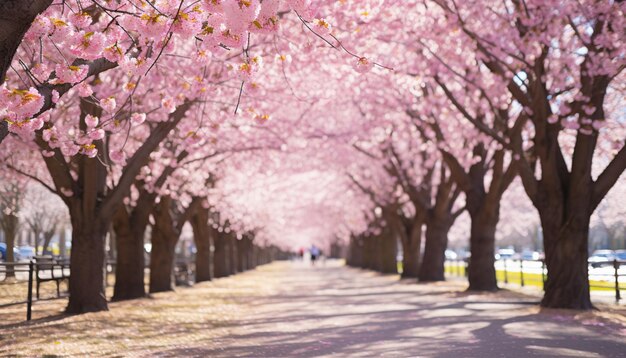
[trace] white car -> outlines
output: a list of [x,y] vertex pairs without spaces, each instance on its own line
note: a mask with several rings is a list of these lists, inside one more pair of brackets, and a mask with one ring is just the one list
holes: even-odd
[[598,267],[612,265],[613,260],[616,258],[614,250],[596,250],[588,259],[588,263],[593,267]]
[[17,254],[15,258],[17,262],[18,261],[29,260],[36,256],[36,252],[34,247],[28,246],[19,246],[17,250]]
[[446,250],[445,251],[445,259],[448,260],[456,260],[458,257],[457,253],[452,250],[448,249]]
[[509,260],[513,259],[516,254],[516,253],[514,249],[499,249],[495,255],[495,259],[498,260]]

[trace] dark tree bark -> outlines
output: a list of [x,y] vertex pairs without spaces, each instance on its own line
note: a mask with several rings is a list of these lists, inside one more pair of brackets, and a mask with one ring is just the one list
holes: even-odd
[[152,293],[174,290],[173,271],[175,248],[179,237],[175,230],[173,220],[170,211],[171,199],[168,197],[163,197],[160,202],[156,207],[154,212],[155,218],[155,223],[152,230],[151,241],[152,245],[150,261],[150,275],[149,292]]
[[498,289],[496,277],[495,264],[495,235],[498,218],[499,208],[491,212],[484,209],[476,213],[470,211],[471,223],[470,243],[471,255],[469,259],[468,272],[469,290],[478,291],[494,291]]
[[437,217],[429,219],[426,226],[424,254],[418,277],[420,282],[426,282],[441,281],[445,280],[445,271],[444,267],[445,261],[445,250],[447,249],[448,235],[451,225],[450,223],[452,214],[442,218]]
[[378,254],[379,262],[377,271],[387,274],[397,274],[397,238],[394,231],[389,227],[385,227],[382,233],[377,237],[378,245]]
[[251,270],[256,268],[257,264],[257,260],[256,258],[258,254],[258,247],[254,244],[254,240],[252,237],[250,240],[250,253],[248,257],[248,263],[249,267]]
[[230,264],[229,269],[229,273],[234,275],[238,273],[238,255],[237,238],[232,230],[227,236],[227,244],[229,248],[229,252],[230,256],[229,261]]
[[175,252],[175,248],[178,241],[184,225],[197,211],[200,203],[198,198],[194,198],[187,208],[181,208],[172,200],[170,196],[162,196],[160,201],[155,207],[153,213],[154,219],[154,223],[152,231],[152,247],[150,263],[150,277],[149,292],[153,293],[173,290],[174,286],[173,280]]
[[385,220],[390,223],[393,229],[399,237],[403,253],[402,262],[403,266],[401,278],[417,278],[419,273],[420,261],[421,240],[422,234],[423,216],[421,212],[417,212],[411,217],[406,217],[396,208],[388,206],[384,208]]
[[408,230],[406,236],[401,236],[402,238],[401,242],[403,247],[403,271],[401,275],[402,278],[417,278],[419,273],[421,248],[422,228],[423,223],[419,217],[416,217],[408,228],[406,224],[404,225]]
[[221,232],[214,230],[215,234],[214,239],[214,244],[215,248],[214,255],[214,274],[216,278],[230,276],[230,257],[231,257],[229,248],[227,235],[223,231]]
[[[584,210],[571,210],[573,220],[569,223],[562,223],[559,219],[559,207],[551,210],[547,209],[540,211],[540,215],[543,229],[546,267],[549,273],[545,287],[545,294],[541,305],[545,307],[583,309],[588,309],[592,307],[589,291],[588,270],[588,237],[589,217]],[[585,201],[583,197],[580,201]]]
[[251,252],[251,241],[248,236],[248,234],[244,234],[241,240],[237,240],[237,249],[238,255],[237,266],[239,272],[243,272],[247,271],[251,269],[249,264]]
[[[15,262],[15,259],[13,249],[15,245],[15,240],[18,234],[19,220],[18,216],[17,216],[12,213],[10,214],[3,214],[1,222],[6,244],[6,256],[5,260],[7,263],[11,263]],[[6,266],[6,277],[14,277],[15,275],[13,266]]]
[[72,220],[72,249],[70,259],[71,274],[69,281],[69,289],[70,295],[68,305],[66,309],[66,313],[81,313],[108,310],[107,302],[104,288],[105,270],[105,238],[110,222],[105,218],[96,218],[76,208],[70,208]]
[[117,256],[115,274],[115,280],[113,300],[117,301],[144,297],[146,293],[145,291],[144,274],[145,261],[144,256],[144,235],[148,223],[147,218],[143,225],[136,220],[132,220],[124,205],[120,205],[113,219],[113,227],[117,236],[116,241]]
[[375,268],[375,257],[374,236],[368,235],[363,237],[363,257],[362,268],[371,270]]
[[191,218],[190,222],[192,226],[194,235],[194,240],[196,247],[196,282],[210,281],[213,276],[213,257],[212,248],[213,244],[212,231],[209,226],[208,222],[209,216],[209,209],[203,208],[199,208]]
[[347,262],[348,265],[354,267],[363,267],[363,238],[360,236],[351,236],[350,238]]

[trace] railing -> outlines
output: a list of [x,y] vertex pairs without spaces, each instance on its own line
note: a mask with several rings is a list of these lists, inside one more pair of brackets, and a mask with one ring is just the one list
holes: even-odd
[[[38,257],[28,262],[0,263],[0,287],[5,288],[9,288],[12,292],[19,291],[12,288],[26,285],[26,300],[14,300],[7,302],[0,302],[0,308],[18,305],[27,304],[26,320],[30,320],[32,316],[32,307],[34,302],[39,301],[44,301],[68,297],[65,293],[61,294],[60,285],[61,281],[69,279],[69,262],[48,257]],[[45,282],[56,282],[56,295],[51,297],[40,298],[40,285]],[[35,294],[33,297],[33,287],[35,284]]]
[[[545,290],[545,284],[547,276],[547,269],[544,260],[523,260],[501,259],[495,261],[496,275],[497,281],[507,284],[512,283],[518,284],[523,287],[529,285],[534,286],[538,286]],[[590,267],[589,274],[589,281],[590,289],[595,290],[614,291],[615,302],[618,303],[622,298],[621,291],[626,289],[626,278],[620,286],[620,279],[626,277],[626,261],[611,260],[613,261],[595,262],[588,263]],[[446,265],[445,269],[447,274],[459,276],[467,276],[468,261],[457,259],[455,260],[446,260]]]

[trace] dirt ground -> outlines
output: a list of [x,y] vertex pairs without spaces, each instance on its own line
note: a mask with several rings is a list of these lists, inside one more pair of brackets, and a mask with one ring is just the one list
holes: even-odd
[[431,284],[422,284],[344,267],[339,262],[329,261],[316,267],[300,262],[277,262],[246,273],[143,299],[110,304],[110,311],[74,316],[61,315],[65,300],[51,301],[34,305],[34,321],[23,323],[25,307],[20,306],[0,310],[0,356],[49,356],[170,357],[190,356],[207,357],[264,357],[351,356],[504,357],[549,356],[626,357],[626,316],[623,308],[607,306],[598,311],[582,313],[563,310],[539,310],[537,297],[504,290],[496,293],[472,294],[464,292],[464,283],[459,281]]

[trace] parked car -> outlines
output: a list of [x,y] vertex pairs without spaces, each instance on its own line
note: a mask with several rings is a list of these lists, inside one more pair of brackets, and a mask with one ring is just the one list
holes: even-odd
[[[6,243],[0,243],[0,260],[5,261],[6,261],[7,257],[7,248]],[[14,247],[13,250],[13,254],[14,260],[18,261],[19,253],[18,248]]]
[[520,256],[520,259],[525,260],[532,261],[536,261],[541,259],[541,255],[539,252],[535,251],[525,250],[527,251],[523,251]]
[[616,258],[614,250],[595,250],[592,254],[588,259],[588,263],[595,268],[605,266],[612,265],[612,261]]
[[516,254],[515,250],[513,249],[499,249],[495,255],[495,259],[498,260],[508,260],[513,259]]
[[620,261],[626,262],[626,250],[617,250],[614,252],[617,260]]
[[446,250],[445,251],[445,259],[448,260],[456,260],[458,257],[457,253],[452,250],[448,249]]
[[17,248],[18,250],[16,258],[15,257],[16,261],[29,260],[36,256],[36,251],[34,247],[30,246],[21,246]]

